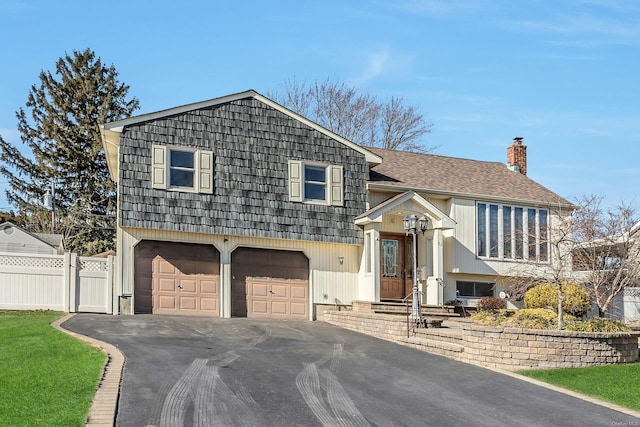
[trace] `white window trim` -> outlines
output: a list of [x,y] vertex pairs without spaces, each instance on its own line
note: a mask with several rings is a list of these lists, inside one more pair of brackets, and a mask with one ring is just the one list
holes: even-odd
[[[477,285],[489,285],[493,288],[495,287],[495,283],[491,282],[474,281],[464,280],[456,280],[456,298],[460,300],[478,300],[482,298],[482,296],[477,296]],[[459,283],[473,284],[474,291],[474,295],[471,296],[467,295],[460,295],[459,292],[458,285]],[[495,289],[492,289],[492,295],[490,296],[495,296]]]
[[[199,160],[198,149],[190,147],[167,146],[167,164],[166,168],[167,174],[167,190],[174,191],[197,193],[199,188]],[[171,156],[174,151],[187,152],[192,152],[194,164],[193,168],[173,167],[171,165]],[[171,174],[173,170],[180,171],[189,171],[193,173],[193,186],[191,187],[171,185]]]
[[[475,239],[476,243],[475,251],[478,258],[489,260],[514,261],[523,262],[534,262],[542,264],[550,264],[549,249],[549,242],[547,242],[547,260],[543,261],[540,260],[540,246],[541,242],[540,225],[540,211],[547,211],[547,236],[551,234],[550,226],[549,213],[548,209],[544,208],[488,202],[486,201],[476,201],[475,211],[476,227]],[[490,256],[491,246],[490,205],[498,205],[497,219],[498,229],[498,256],[494,257]],[[478,212],[480,203],[485,205],[485,248],[486,254],[479,254],[477,241],[479,224],[478,223]],[[503,207],[507,206],[511,208],[510,216],[511,244],[511,257],[506,258],[504,252],[504,228]],[[515,227],[515,213],[517,207],[523,209],[522,228],[523,236],[522,240],[523,250],[522,258],[516,258],[516,237],[517,231]],[[532,260],[529,256],[529,210],[534,210],[535,214],[534,227],[536,252]]]
[[[163,189],[169,191],[196,193],[213,194],[213,170],[214,164],[213,151],[191,147],[172,145],[154,145],[152,148],[152,187],[158,189]],[[172,151],[192,152],[194,156],[194,165],[193,169],[194,179],[193,187],[177,186],[170,185],[171,170],[192,170],[188,168],[171,167],[170,156]]]
[[[330,204],[330,165],[322,163],[310,162],[302,162],[302,195],[304,203],[315,204],[319,204],[326,205]],[[325,192],[325,200],[308,198],[305,193],[305,188],[307,183],[316,184],[314,185],[324,184]],[[307,166],[319,168],[323,168],[325,172],[325,179],[324,183],[317,181],[307,180],[305,174]]]
[[[344,206],[344,171],[343,166],[311,161],[293,160],[289,160],[288,164],[289,186],[289,200],[309,204],[340,206]],[[325,169],[325,200],[307,198],[305,194],[305,186],[306,182],[305,175],[305,166],[320,167]]]

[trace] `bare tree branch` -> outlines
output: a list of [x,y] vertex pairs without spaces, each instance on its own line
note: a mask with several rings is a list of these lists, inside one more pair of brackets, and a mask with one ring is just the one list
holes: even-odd
[[405,106],[403,98],[393,97],[387,102],[381,102],[375,97],[366,93],[361,93],[354,87],[327,79],[321,82],[316,81],[309,85],[305,82],[299,82],[294,79],[285,81],[283,94],[273,93],[268,96],[292,110],[315,121],[335,133],[360,145],[417,152],[432,152],[436,147],[427,146],[422,139],[427,134],[431,132],[432,126],[414,106]]

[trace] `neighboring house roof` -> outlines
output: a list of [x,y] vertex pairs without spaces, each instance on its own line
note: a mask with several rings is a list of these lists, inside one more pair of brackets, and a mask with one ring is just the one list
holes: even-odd
[[435,155],[374,148],[368,149],[383,158],[383,162],[373,167],[370,174],[369,187],[373,189],[389,189],[399,191],[413,190],[448,196],[457,196],[517,203],[533,203],[569,207],[574,207],[570,202],[520,173],[509,170],[504,163],[481,161]]
[[60,252],[64,249],[63,244],[63,236],[59,234],[37,233],[29,232],[21,228],[10,222],[5,222],[0,225],[0,230],[3,234],[0,240],[0,245],[3,251],[15,251],[19,252],[30,251],[35,251],[39,248],[48,247],[57,252]]
[[380,157],[369,150],[350,141],[314,122],[261,95],[252,89],[242,92],[209,100],[185,105],[129,118],[100,125],[103,143],[111,176],[114,181],[118,181],[118,150],[120,134],[126,126],[163,118],[187,112],[211,107],[247,98],[252,98],[264,103],[286,115],[305,124],[318,131],[346,145],[364,155],[369,164],[379,164],[381,161]]
[[63,247],[63,235],[59,234],[41,233],[29,233],[38,238],[42,241],[48,244],[53,247]]

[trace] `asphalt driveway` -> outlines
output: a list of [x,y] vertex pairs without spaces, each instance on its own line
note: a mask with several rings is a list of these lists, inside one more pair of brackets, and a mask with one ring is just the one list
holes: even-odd
[[117,316],[78,314],[65,323],[64,328],[113,344],[125,354],[126,360],[117,417],[117,426],[390,426],[588,426],[639,425],[640,420],[616,411],[485,369],[429,354],[318,322],[138,315],[134,316]]

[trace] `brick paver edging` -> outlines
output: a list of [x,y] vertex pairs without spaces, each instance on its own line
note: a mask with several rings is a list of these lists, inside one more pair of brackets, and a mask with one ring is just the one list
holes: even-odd
[[125,357],[116,347],[110,344],[63,329],[62,324],[75,315],[70,313],[54,321],[51,325],[55,328],[103,351],[108,355],[107,359],[101,379],[86,421],[85,425],[91,427],[114,427],[120,386],[124,364]]

